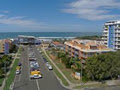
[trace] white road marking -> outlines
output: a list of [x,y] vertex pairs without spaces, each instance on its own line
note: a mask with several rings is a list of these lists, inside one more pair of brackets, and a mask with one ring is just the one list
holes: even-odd
[[40,90],[40,87],[38,83],[38,80],[36,80],[38,90]]

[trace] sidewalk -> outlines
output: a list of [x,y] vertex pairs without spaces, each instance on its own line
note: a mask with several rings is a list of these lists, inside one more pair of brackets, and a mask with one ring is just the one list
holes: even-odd
[[[10,64],[10,68],[12,68],[15,61],[15,59],[19,58],[17,56],[20,49],[19,49],[15,56],[11,65]],[[4,80],[1,87],[0,86],[0,90],[4,90],[3,89],[5,85],[5,78]],[[11,70],[9,72],[8,71],[6,76],[8,76],[9,75]],[[6,77],[6,79],[7,79],[7,78]]]

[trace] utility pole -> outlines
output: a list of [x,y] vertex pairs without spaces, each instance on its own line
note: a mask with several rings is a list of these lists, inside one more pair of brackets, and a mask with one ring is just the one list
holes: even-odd
[[7,80],[6,73],[6,61],[4,62],[4,66],[5,78],[5,90],[7,90],[7,82],[6,78]]
[[80,74],[81,84],[82,86],[82,58],[81,60],[81,73]]

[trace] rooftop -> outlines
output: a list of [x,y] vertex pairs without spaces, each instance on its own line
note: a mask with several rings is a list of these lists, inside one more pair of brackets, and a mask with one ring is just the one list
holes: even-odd
[[27,38],[36,38],[33,36],[28,36],[22,35],[18,35],[18,37]]
[[73,39],[75,40],[65,42],[65,44],[79,50],[86,52],[102,52],[113,51],[113,50],[106,47],[101,41],[89,40],[83,40]]

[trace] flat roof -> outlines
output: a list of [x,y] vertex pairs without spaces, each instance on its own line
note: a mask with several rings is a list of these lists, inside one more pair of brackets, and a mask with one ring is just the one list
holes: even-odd
[[18,35],[18,37],[29,38],[36,38],[33,36],[28,36],[22,35]]

